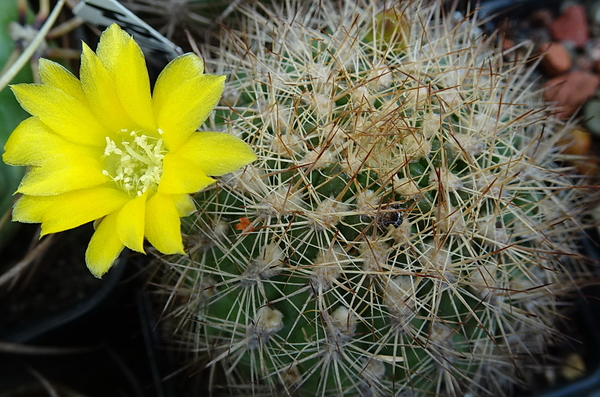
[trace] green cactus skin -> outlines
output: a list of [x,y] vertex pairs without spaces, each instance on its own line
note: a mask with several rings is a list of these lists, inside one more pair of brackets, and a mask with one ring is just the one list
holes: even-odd
[[496,38],[485,38],[478,21],[418,0],[387,4],[376,0],[307,2],[290,0],[282,6],[245,6],[215,48],[207,49],[206,68],[212,73],[228,74],[227,90],[217,111],[208,122],[209,127],[242,137],[254,147],[260,160],[197,195],[198,212],[183,225],[188,256],[162,258],[163,284],[170,296],[165,309],[175,326],[172,337],[210,373],[210,390],[216,395],[285,396],[509,396],[516,385],[527,388],[533,375],[557,364],[547,349],[562,338],[557,328],[565,296],[589,277],[577,245],[592,195],[560,152],[560,142],[573,127],[551,117],[531,79],[532,70],[516,52],[503,55],[495,46]]

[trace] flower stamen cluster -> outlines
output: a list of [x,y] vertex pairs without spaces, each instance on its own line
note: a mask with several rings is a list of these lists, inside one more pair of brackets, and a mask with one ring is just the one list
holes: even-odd
[[[106,146],[104,150],[104,160],[106,168],[101,173],[108,176],[120,187],[131,194],[138,197],[149,191],[155,191],[160,182],[163,170],[163,161],[166,151],[162,138],[157,138],[150,135],[142,134],[138,135],[138,131],[131,131],[129,135],[133,140],[123,139],[119,146],[110,138],[106,137]],[[124,132],[129,132],[125,128]]]

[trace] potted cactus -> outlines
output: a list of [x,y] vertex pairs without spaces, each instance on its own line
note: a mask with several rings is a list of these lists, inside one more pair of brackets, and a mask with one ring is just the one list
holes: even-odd
[[552,117],[542,98],[524,58],[498,50],[496,37],[485,36],[476,15],[466,16],[433,1],[396,2],[323,0],[268,6],[241,6],[238,18],[223,31],[217,46],[204,48],[207,71],[229,76],[220,106],[207,122],[212,130],[225,130],[251,144],[259,159],[196,196],[198,211],[183,224],[187,256],[161,256],[162,284],[167,292],[165,331],[195,359],[194,369],[204,369],[209,390],[215,395],[372,396],[509,396],[516,388],[531,389],[534,377],[561,364],[551,348],[561,342],[571,295],[594,278],[579,249],[586,216],[595,199],[595,189],[572,168],[560,145],[575,126]]

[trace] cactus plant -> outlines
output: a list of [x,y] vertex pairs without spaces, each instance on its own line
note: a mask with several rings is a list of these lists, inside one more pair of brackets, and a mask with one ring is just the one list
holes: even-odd
[[566,297],[589,276],[577,247],[592,194],[560,151],[560,142],[573,126],[550,116],[531,77],[532,71],[519,49],[502,54],[495,37],[486,37],[475,14],[468,18],[435,2],[415,0],[387,4],[376,0],[289,2],[284,5],[240,7],[238,18],[222,33],[217,47],[205,48],[207,71],[229,75],[224,98],[209,123],[249,141],[260,159],[196,196],[199,211],[187,220],[183,230],[188,256],[160,258],[165,273],[161,281],[170,298],[165,306],[175,341],[211,373],[210,387],[214,394],[224,386],[230,395],[363,396],[408,396],[509,395],[515,387],[527,387],[535,374],[558,363],[548,350],[562,338],[559,329]]

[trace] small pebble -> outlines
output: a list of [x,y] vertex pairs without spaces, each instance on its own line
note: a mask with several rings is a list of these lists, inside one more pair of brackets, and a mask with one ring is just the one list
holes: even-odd
[[543,55],[540,66],[546,75],[552,77],[565,73],[571,69],[572,63],[571,57],[568,50],[560,43],[555,42],[553,43],[543,43],[539,46],[539,50]]
[[585,125],[589,131],[597,137],[600,138],[600,99],[591,99],[584,105],[583,110],[583,118]]
[[595,175],[598,171],[598,160],[595,156],[594,158],[592,137],[591,134],[580,128],[573,130],[569,136],[558,143],[558,145],[563,147],[562,153],[569,155],[580,156],[584,157],[573,158],[569,160],[569,164],[577,168],[580,175]]
[[562,153],[581,156],[588,155],[590,151],[592,143],[591,137],[589,133],[581,129],[576,129],[571,132],[569,137],[559,142],[559,145],[564,145]]
[[593,38],[588,41],[585,46],[585,54],[592,60],[600,60],[600,40],[597,38]]
[[589,30],[585,11],[584,7],[578,4],[574,4],[565,9],[563,13],[550,24],[549,29],[554,40],[559,41],[568,41],[574,43],[576,48],[583,48],[589,38]]
[[592,73],[576,70],[553,78],[544,83],[544,97],[545,101],[556,104],[559,108],[556,114],[556,116],[562,119],[568,118],[574,114],[594,93],[600,84],[600,77]]
[[574,380],[580,378],[585,374],[586,366],[581,356],[576,353],[571,353],[566,359],[561,370],[561,374],[565,379],[570,380]]

